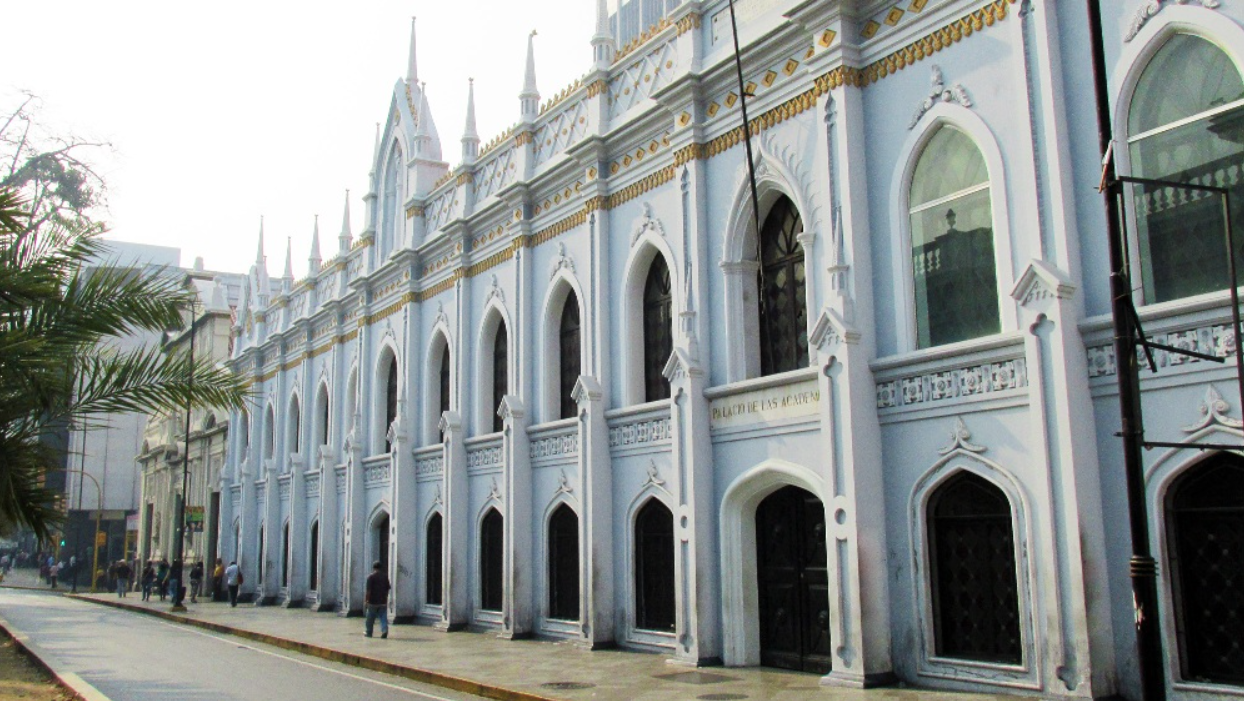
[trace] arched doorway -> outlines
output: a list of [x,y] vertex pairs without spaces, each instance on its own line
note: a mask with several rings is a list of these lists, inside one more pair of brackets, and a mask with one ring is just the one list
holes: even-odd
[[1182,675],[1185,680],[1229,684],[1244,684],[1244,650],[1239,643],[1244,637],[1244,458],[1234,454],[1219,453],[1190,468],[1171,488],[1167,504],[1172,582],[1180,644]]
[[428,521],[425,547],[426,569],[425,573],[426,583],[426,603],[430,605],[442,605],[443,573],[442,530],[442,518],[440,513],[436,513]]
[[375,560],[379,561],[381,565],[381,572],[389,573],[389,525],[390,521],[387,513],[382,513],[377,518],[374,523]]
[[825,517],[823,504],[816,496],[798,487],[788,486],[775,491],[761,502],[756,510],[757,583],[759,610],[760,653],[762,665],[824,674],[831,670],[831,653]]

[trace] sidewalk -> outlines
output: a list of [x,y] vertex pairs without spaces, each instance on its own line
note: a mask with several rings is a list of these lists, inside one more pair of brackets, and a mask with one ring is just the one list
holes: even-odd
[[854,701],[885,699],[936,701],[984,701],[1017,697],[892,688],[863,691],[821,686],[817,675],[760,668],[690,668],[669,664],[662,655],[613,650],[587,651],[570,644],[536,640],[508,641],[487,633],[466,632],[442,633],[425,626],[408,625],[392,626],[388,640],[363,637],[363,620],[297,609],[243,605],[231,609],[226,603],[187,604],[187,614],[170,614],[168,602],[143,602],[138,594],[121,599],[114,594],[79,595],[80,599],[127,609],[243,637],[331,660],[395,674],[454,689],[501,699],[550,699],[612,701],[682,699],[740,699]]

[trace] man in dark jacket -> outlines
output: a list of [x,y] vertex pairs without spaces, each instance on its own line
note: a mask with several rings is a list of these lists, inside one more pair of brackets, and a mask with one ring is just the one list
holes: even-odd
[[371,638],[373,634],[374,622],[378,616],[380,622],[382,638],[387,638],[389,625],[387,618],[387,601],[391,586],[387,574],[382,569],[381,561],[376,561],[373,565],[373,571],[366,581],[364,605],[365,605],[365,636]]

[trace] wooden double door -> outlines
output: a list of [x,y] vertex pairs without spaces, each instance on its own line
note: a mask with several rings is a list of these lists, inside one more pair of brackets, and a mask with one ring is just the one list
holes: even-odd
[[759,506],[756,513],[757,559],[761,661],[762,665],[823,674],[830,670],[832,651],[830,633],[825,514],[822,502],[810,492],[789,485],[768,496]]

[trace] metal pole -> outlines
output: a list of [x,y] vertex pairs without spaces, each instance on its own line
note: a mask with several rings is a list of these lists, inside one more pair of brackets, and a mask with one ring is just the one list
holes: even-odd
[[[80,433],[81,440],[80,453],[80,472],[85,476],[86,430],[84,426]],[[74,529],[74,543],[70,555],[76,555],[76,551],[81,550],[81,524],[77,523]],[[72,569],[71,576],[71,593],[77,593],[77,572],[79,564],[75,561],[75,565]],[[77,511],[82,512],[83,486],[84,480],[80,478],[78,486],[78,498]],[[102,492],[97,506],[97,510],[102,509]]]
[[190,396],[193,390],[194,378],[194,358],[197,297],[197,290],[193,290],[193,280],[188,277],[194,296],[191,303],[190,331],[188,365],[189,372],[184,429],[184,443],[181,493],[175,504],[175,521],[174,564],[180,562],[181,574],[177,582],[177,590],[172,593],[173,602],[172,611],[186,611],[179,599],[180,589],[186,575],[186,564],[183,560],[184,554],[185,524],[185,508],[188,494],[187,493],[191,420],[192,401]]
[[753,208],[753,215],[757,240],[757,262],[761,263],[759,255],[760,246],[759,242],[760,226],[757,191],[756,187],[754,157],[750,141],[751,134],[746,105],[747,94],[742,70],[738,34],[734,6],[734,0],[730,0],[729,6],[734,47],[736,72],[739,89],[741,114],[743,122],[743,134],[749,173],[749,179]]
[[96,573],[98,570],[98,563],[99,545],[98,541],[102,514],[102,504],[96,510],[95,526],[93,540],[93,553],[91,573],[91,584],[90,589],[91,593],[95,593],[97,589],[97,582]]
[[[1143,428],[1139,373],[1139,361],[1136,350],[1137,334],[1133,322],[1132,294],[1121,230],[1121,214],[1118,199],[1109,187],[1103,191],[1111,268],[1110,284],[1115,335],[1113,343],[1116,364],[1120,411],[1123,463],[1126,480],[1133,554],[1130,560],[1130,568],[1137,640],[1137,661],[1141,676],[1141,701],[1163,701],[1166,695],[1156,591],[1157,567],[1151,553],[1142,456]],[[1101,17],[1100,0],[1088,0],[1089,25],[1100,149],[1103,156],[1103,181],[1110,186],[1115,177],[1111,146],[1113,141]]]

